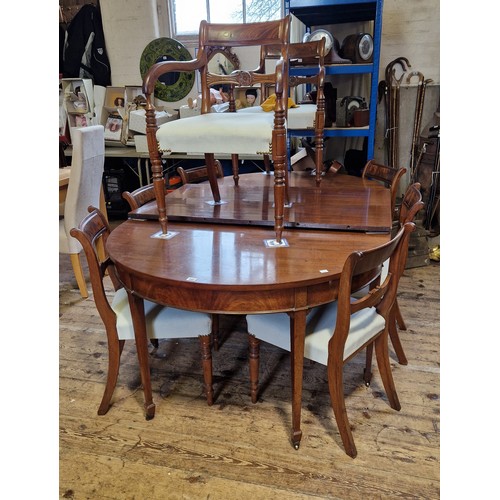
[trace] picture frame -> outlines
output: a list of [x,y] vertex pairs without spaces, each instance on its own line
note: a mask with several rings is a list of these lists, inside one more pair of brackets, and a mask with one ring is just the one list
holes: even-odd
[[123,122],[123,118],[118,114],[110,113],[107,118],[106,121],[104,135],[104,139],[107,140],[120,141],[121,137]]

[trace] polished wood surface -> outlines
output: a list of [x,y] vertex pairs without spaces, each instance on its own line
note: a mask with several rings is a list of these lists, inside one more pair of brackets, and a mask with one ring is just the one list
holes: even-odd
[[[353,176],[326,174],[320,186],[316,186],[314,176],[307,172],[293,172],[289,175],[288,188],[291,205],[285,209],[285,227],[329,229],[357,231],[369,231],[390,232],[392,224],[390,212],[386,209],[391,202],[390,191],[378,182]],[[238,187],[234,185],[232,178],[226,177],[218,180],[221,197],[224,203],[220,205],[213,205],[212,191],[208,183],[185,185],[167,195],[166,200],[167,217],[171,221],[213,222],[220,224],[243,224],[265,226],[274,226],[274,176],[261,173],[242,174]],[[131,218],[159,220],[156,202],[151,202],[129,213]]]
[[[289,247],[268,248],[263,242],[272,237],[268,228],[255,226],[235,226],[220,224],[169,223],[169,231],[176,234],[168,240],[151,237],[159,231],[158,222],[130,219],[114,230],[107,241],[107,250],[116,267],[118,277],[128,291],[145,399],[146,418],[152,418],[156,412],[152,395],[143,303],[144,298],[163,304],[191,310],[215,313],[245,314],[255,312],[289,312],[293,318],[292,341],[292,442],[297,446],[301,438],[300,421],[302,390],[305,323],[307,310],[314,306],[335,300],[337,296],[340,273],[347,256],[354,250],[364,250],[386,242],[390,237],[389,233],[366,233],[351,231],[344,232],[307,229],[284,230],[283,235]],[[375,276],[362,274],[355,279],[359,289]]]

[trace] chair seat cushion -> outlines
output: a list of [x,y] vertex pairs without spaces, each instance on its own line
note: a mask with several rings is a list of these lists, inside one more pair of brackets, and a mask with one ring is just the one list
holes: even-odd
[[[148,338],[158,339],[187,337],[197,337],[200,335],[209,335],[211,332],[211,317],[209,314],[183,310],[171,307],[167,307],[145,300],[144,304],[146,320],[146,325]],[[113,299],[111,306],[117,317],[116,322],[119,340],[130,340],[135,339],[127,292],[124,288],[117,290]]]
[[250,113],[244,117],[239,113],[209,113],[185,118],[165,123],[160,126],[156,134],[160,150],[164,152],[190,153],[239,154],[271,154],[272,133],[274,125],[274,113]]
[[[289,129],[301,129],[314,128],[315,122],[315,117],[317,108],[315,104],[301,104],[300,106],[288,109],[288,116],[287,123]],[[266,113],[261,106],[255,106],[238,110],[238,113],[252,114],[253,113]]]
[[[328,354],[328,343],[334,332],[337,316],[337,302],[336,301],[312,309],[307,318],[304,356],[327,366]],[[290,320],[288,315],[284,313],[275,313],[271,314],[247,315],[248,331],[260,339],[286,350],[290,351]],[[378,314],[375,308],[367,308],[352,314],[349,333],[345,344],[343,360],[347,359],[371,338],[385,328],[385,319]]]

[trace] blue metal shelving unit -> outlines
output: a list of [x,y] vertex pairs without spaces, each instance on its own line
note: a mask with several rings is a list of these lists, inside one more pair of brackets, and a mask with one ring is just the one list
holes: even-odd
[[[368,137],[367,152],[367,158],[372,159],[374,155],[375,129],[376,123],[377,97],[382,25],[383,0],[285,0],[285,13],[294,15],[308,27],[353,22],[374,21],[372,34],[374,47],[372,63],[368,64],[349,64],[327,65],[325,69],[327,75],[351,75],[369,74],[371,79],[369,105],[369,126],[360,128],[325,128],[325,137]],[[290,69],[290,75],[306,75],[314,73],[314,69],[305,67],[294,67]],[[297,137],[314,136],[311,130],[295,130],[288,133]]]

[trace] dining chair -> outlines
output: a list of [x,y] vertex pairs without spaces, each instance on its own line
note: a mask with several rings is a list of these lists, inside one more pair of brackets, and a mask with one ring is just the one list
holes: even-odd
[[[354,459],[357,453],[347,415],[344,396],[343,367],[346,363],[369,344],[374,342],[379,370],[390,406],[397,411],[401,408],[392,375],[388,352],[388,331],[403,260],[403,252],[409,236],[414,227],[414,223],[406,223],[390,241],[383,245],[364,251],[355,251],[348,256],[342,269],[337,300],[315,307],[309,311],[306,321],[305,344],[304,356],[327,367],[328,382],[332,408],[346,453]],[[262,340],[286,350],[290,351],[293,314],[279,313],[247,315],[249,347],[250,383],[252,403],[256,403],[258,394],[259,346]],[[387,259],[391,259],[387,278],[378,286],[370,290],[362,298],[356,299],[352,298],[353,278],[361,274],[378,270]]]
[[[399,229],[406,223],[414,221],[416,215],[424,206],[420,189],[421,185],[417,182],[408,186],[402,201],[399,213]],[[404,352],[398,332],[398,328],[405,331],[407,328],[400,310],[397,295],[393,307],[394,311],[391,322],[389,326],[389,337],[397,357],[399,364],[407,365],[408,361]],[[365,383],[369,385],[371,378],[371,372],[373,349],[373,344],[367,345],[366,360],[366,364],[364,373]],[[385,261],[379,278],[377,278],[371,286],[375,286],[385,279],[388,273],[389,266],[389,262]],[[409,248],[409,239],[403,251],[401,275],[404,271],[406,264]],[[352,295],[356,297],[363,293],[358,291]]]
[[71,170],[67,193],[64,205],[63,216],[59,221],[59,254],[69,254],[73,270],[81,296],[87,299],[88,293],[86,282],[79,255],[83,248],[77,239],[73,238],[70,232],[85,216],[89,205],[99,206],[105,157],[104,152],[104,127],[99,125],[77,128],[72,131],[72,155]]
[[[104,247],[110,234],[110,226],[100,210],[90,206],[88,214],[77,227],[71,229],[71,235],[79,241],[83,248],[89,268],[94,301],[105,327],[108,343],[108,372],[105,390],[98,411],[99,416],[106,414],[110,407],[112,397],[118,378],[121,354],[126,340],[135,340],[134,331],[127,293],[117,278],[111,261],[106,253],[103,260],[96,250],[97,243],[101,240]],[[211,318],[208,314],[163,306],[145,299],[144,305],[148,338],[153,339],[199,338],[204,380],[204,387],[208,405],[213,405],[211,341]],[[103,279],[107,270],[115,291],[111,303],[108,299]]]
[[406,172],[406,168],[403,167],[399,168],[395,168],[379,163],[372,159],[367,162],[362,172],[362,178],[366,178],[376,180],[382,182],[386,187],[390,189],[391,195],[391,211],[393,218],[397,220],[396,205],[396,199],[400,181],[402,177]]
[[[295,65],[308,65],[308,72],[314,68],[313,74],[305,76],[289,76],[288,82],[290,91],[301,86],[314,85],[317,92],[316,103],[304,103],[288,108],[287,119],[287,148],[289,152],[290,133],[297,132],[301,130],[310,135],[311,130],[314,130],[314,151],[313,158],[316,168],[316,183],[320,184],[323,171],[324,130],[325,124],[325,96],[323,91],[325,75],[324,59],[325,39],[323,38],[318,41],[299,43],[291,43],[288,48],[289,69]],[[262,45],[260,55],[260,62],[256,72],[266,73],[266,61],[278,59],[280,55],[279,46]],[[271,83],[263,83],[261,88],[263,102],[270,97],[274,88]],[[238,113],[265,113],[264,107],[262,105],[239,109]],[[270,174],[270,160],[267,153],[264,157],[265,172]]]
[[[208,171],[207,166],[200,166],[187,169],[180,167],[177,168],[177,172],[181,178],[182,184],[194,183],[198,183],[208,181]],[[217,178],[222,178],[224,175],[222,166],[219,160],[215,160],[216,174]]]
[[[289,40],[290,15],[282,19],[271,21],[250,23],[220,24],[201,21],[199,32],[199,47],[195,59],[188,61],[164,61],[153,64],[144,77],[143,90],[146,100],[146,132],[155,188],[158,193],[163,189],[162,181],[163,177],[161,156],[172,152],[204,154],[214,205],[222,202],[217,181],[215,155],[222,154],[232,154],[234,186],[238,186],[238,155],[272,154],[275,169],[274,190],[275,227],[276,239],[280,243],[284,224],[285,181],[287,157],[286,150],[286,125],[288,86],[288,64],[287,55]],[[201,103],[200,114],[168,122],[157,126],[154,102],[155,85],[162,74],[199,71],[201,90]],[[252,70],[238,69],[227,75],[209,72],[209,61],[222,47],[226,49],[264,45],[279,45],[281,54],[272,73],[262,74]],[[244,116],[236,112],[234,88],[259,86],[264,82],[274,82],[276,99],[273,113],[266,113]],[[221,113],[211,112],[210,89],[215,85],[229,87],[229,111]],[[162,234],[168,234],[168,225],[164,196],[156,196]]]
[[151,201],[155,200],[155,193],[154,186],[152,183],[147,185],[142,186],[131,192],[125,190],[122,194],[122,198],[129,204],[131,210],[135,210],[139,208],[143,205]]

